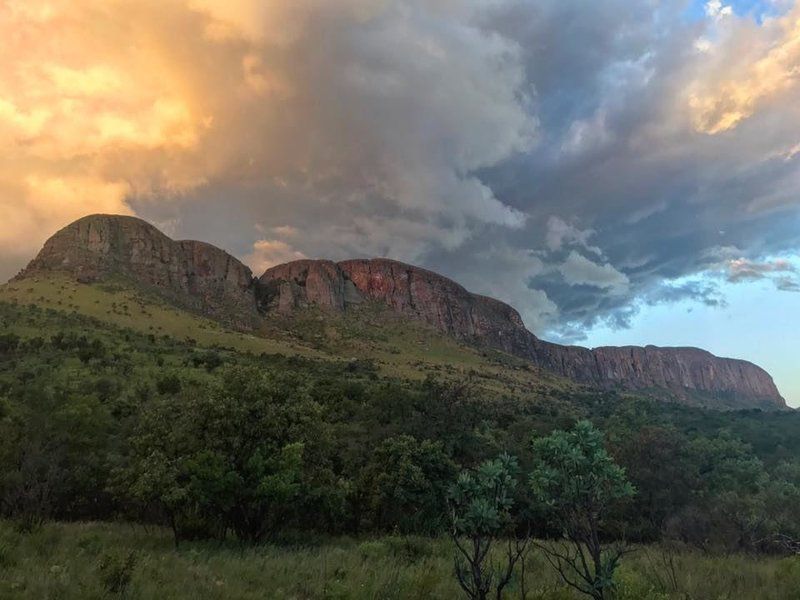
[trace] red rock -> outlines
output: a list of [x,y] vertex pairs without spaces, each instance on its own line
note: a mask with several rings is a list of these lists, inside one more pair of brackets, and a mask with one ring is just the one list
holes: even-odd
[[720,358],[698,348],[608,347],[592,349],[554,344],[539,339],[526,329],[518,312],[506,304],[491,298],[473,294],[451,280],[430,271],[387,259],[360,259],[340,262],[305,260],[278,266],[265,272],[259,281],[270,299],[262,306],[287,311],[310,305],[317,305],[331,310],[344,311],[352,303],[365,300],[381,301],[399,313],[424,322],[456,338],[494,348],[528,359],[543,368],[578,382],[601,388],[644,391],[690,403],[727,408],[785,408],[785,403],[768,372],[744,360]]
[[131,279],[141,286],[153,289],[181,306],[242,328],[252,328],[258,319],[251,271],[234,257],[209,244],[193,241],[174,241],[143,220],[131,217],[107,215],[92,215],[74,222],[51,237],[37,256],[18,277],[23,278],[42,271],[58,271],[72,274],[79,282],[92,282],[115,276]]
[[578,382],[606,389],[635,390],[688,403],[703,404],[718,408],[786,408],[785,403],[768,372],[746,361],[716,357],[697,348],[611,347],[592,349],[554,344],[539,339],[525,328],[518,312],[503,302],[471,293],[451,280],[427,270],[387,259],[334,261],[304,260],[276,266],[254,281],[249,269],[224,251],[203,242],[172,240],[141,219],[97,214],[79,220],[56,233],[18,278],[24,278],[48,271],[65,272],[86,283],[120,275],[158,293],[177,304],[244,330],[256,326],[260,314],[276,311],[287,313],[313,305],[335,312],[345,311],[364,301],[382,302],[401,315],[424,322],[437,330],[476,345],[498,349],[532,361],[535,365]]

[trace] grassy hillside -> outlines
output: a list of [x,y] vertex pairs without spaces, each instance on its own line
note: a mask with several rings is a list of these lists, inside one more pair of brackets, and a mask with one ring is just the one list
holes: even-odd
[[88,285],[77,283],[74,279],[54,274],[8,283],[0,287],[0,301],[26,305],[32,304],[61,312],[83,314],[113,325],[159,336],[166,335],[181,340],[190,339],[205,347],[218,346],[231,347],[237,350],[256,353],[290,351],[294,354],[312,355],[316,352],[296,344],[287,349],[285,342],[227,330],[216,322],[172,307],[155,296],[142,292],[123,282],[116,282]]
[[[59,312],[86,315],[115,326],[158,336],[166,336],[202,347],[221,347],[252,354],[278,354],[337,361],[370,360],[382,375],[407,379],[423,379],[428,376],[455,379],[469,376],[487,392],[502,395],[533,395],[562,394],[578,388],[575,384],[538,369],[521,359],[490,349],[480,350],[459,342],[423,324],[405,319],[376,304],[363,305],[343,315],[327,313],[319,309],[311,308],[288,317],[276,315],[264,320],[258,331],[248,333],[232,331],[211,320],[173,307],[151,293],[140,290],[124,281],[94,284],[81,284],[66,276],[50,273],[0,286],[0,301],[52,309]],[[35,335],[37,330],[14,324],[14,331],[22,335]]]
[[[145,292],[123,284],[84,285],[57,277],[18,281],[0,288],[0,598],[458,598],[448,540],[450,489],[458,475],[504,453],[517,458],[519,467],[506,536],[527,531],[542,538],[559,535],[558,524],[543,515],[532,477],[543,437],[588,418],[606,437],[598,443],[623,470],[636,492],[628,502],[609,507],[603,519],[602,539],[640,543],[615,575],[619,600],[687,598],[797,598],[800,568],[772,538],[800,540],[800,413],[706,410],[573,386],[501,353],[476,350],[370,304],[341,316],[308,309],[289,318],[274,315],[251,334],[227,330],[196,315],[176,310]],[[536,551],[526,560],[527,595],[523,595],[519,566],[503,598],[572,599]],[[664,555],[657,541],[673,547],[680,540],[680,552]]]

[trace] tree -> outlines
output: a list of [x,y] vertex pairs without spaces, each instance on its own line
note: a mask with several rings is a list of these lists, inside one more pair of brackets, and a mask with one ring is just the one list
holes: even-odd
[[173,395],[180,392],[182,385],[180,377],[177,373],[171,372],[160,375],[156,381],[156,389],[159,394],[164,395]]
[[562,533],[562,542],[538,544],[548,561],[569,586],[597,600],[607,599],[613,588],[613,575],[626,549],[624,544],[605,545],[602,541],[602,527],[604,519],[612,505],[632,497],[635,489],[627,480],[624,470],[615,463],[605,449],[603,434],[588,421],[580,421],[569,431],[556,431],[549,436],[533,440],[535,465],[530,479],[535,503],[541,511],[553,520]]
[[685,470],[693,480],[690,502],[665,522],[665,532],[667,537],[679,540],[705,550],[715,548],[735,551],[752,550],[769,528],[767,510],[765,506],[768,476],[761,461],[753,453],[749,446],[726,431],[713,438],[699,437],[691,441],[687,448],[689,459]]
[[313,435],[318,409],[299,380],[254,368],[231,367],[224,371],[218,384],[206,391],[185,388],[179,395],[159,397],[144,413],[132,441],[133,457],[126,476],[130,492],[141,502],[157,502],[166,512],[178,542],[180,538],[223,534],[226,529],[233,530],[240,540],[260,542],[281,524],[299,490],[305,444]]
[[430,533],[443,532],[442,512],[448,484],[455,474],[456,467],[442,448],[442,443],[427,440],[419,441],[412,436],[402,435],[385,439],[374,453],[374,457],[364,474],[370,488],[371,508],[377,525],[383,529],[396,529],[404,533],[424,531]]
[[[452,526],[451,535],[457,551],[455,558],[455,573],[460,586],[471,600],[486,600],[494,586],[497,600],[501,599],[503,590],[510,581],[517,563],[526,551],[528,538],[518,539],[513,536],[513,521],[511,513],[513,502],[512,495],[517,485],[516,477],[519,470],[516,458],[506,455],[502,455],[496,459],[485,461],[475,472],[463,471],[449,493],[449,502]],[[507,536],[504,558],[497,563],[491,559],[491,549],[503,536]]]
[[676,430],[660,427],[642,426],[621,432],[612,449],[617,462],[624,467],[628,478],[636,488],[637,494],[622,516],[626,531],[633,534],[637,541],[651,542],[659,539],[662,534],[665,521],[688,505],[693,490],[697,488],[697,481],[688,448],[688,440]]
[[793,553],[800,554],[800,515],[796,509],[800,504],[800,461],[795,460],[782,462],[773,471],[770,476],[770,481],[765,493],[765,501],[766,509],[770,519],[770,534],[780,547],[791,550]]
[[17,349],[20,344],[20,337],[13,333],[5,333],[0,335],[0,356],[7,354],[11,354]]
[[0,514],[33,523],[53,518],[80,518],[90,515],[100,517],[105,516],[106,505],[105,480],[108,445],[107,431],[110,418],[108,411],[95,397],[70,393],[60,387],[56,381],[53,389],[44,389],[37,383],[26,384],[24,391],[15,401],[5,401],[0,416]]

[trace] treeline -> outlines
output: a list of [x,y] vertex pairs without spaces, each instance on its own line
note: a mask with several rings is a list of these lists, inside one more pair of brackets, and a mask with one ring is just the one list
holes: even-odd
[[85,317],[10,305],[0,307],[0,514],[30,528],[42,520],[121,519],[169,525],[177,540],[234,538],[249,542],[265,542],[286,531],[334,534],[408,533],[438,535],[453,530],[453,487],[461,475],[501,456],[513,457],[515,485],[508,487],[508,519],[517,535],[543,538],[563,535],[563,522],[543,515],[541,486],[529,485],[533,473],[545,476],[541,463],[555,430],[575,431],[575,424],[588,418],[602,434],[600,445],[631,488],[603,509],[599,540],[653,541],[672,538],[709,550],[776,551],[781,540],[800,539],[800,420],[797,415],[748,411],[724,414],[623,398],[611,393],[558,394],[547,397],[489,397],[469,382],[413,382],[382,378],[370,362],[320,362],[280,356],[250,356],[227,349],[198,349],[188,342],[112,328]]

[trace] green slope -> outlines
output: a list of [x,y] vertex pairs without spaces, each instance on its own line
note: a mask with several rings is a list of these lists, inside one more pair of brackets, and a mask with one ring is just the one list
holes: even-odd
[[[287,316],[277,315],[264,319],[259,329],[249,333],[233,331],[207,318],[173,307],[151,292],[142,290],[123,280],[93,284],[78,283],[67,276],[54,273],[11,282],[0,287],[0,302],[49,308],[60,312],[86,315],[112,325],[158,336],[166,336],[202,347],[220,347],[252,354],[279,354],[334,361],[371,361],[382,375],[407,379],[420,379],[430,375],[443,379],[470,378],[487,391],[501,395],[560,395],[576,388],[575,384],[540,370],[523,360],[494,350],[477,349],[446,336],[423,324],[405,319],[377,304],[365,304],[345,314],[335,314],[312,308]],[[17,326],[19,335],[27,335],[24,326]],[[31,329],[29,336],[40,333]]]

